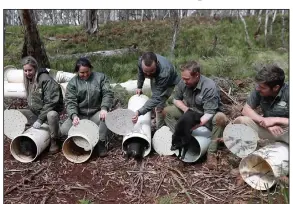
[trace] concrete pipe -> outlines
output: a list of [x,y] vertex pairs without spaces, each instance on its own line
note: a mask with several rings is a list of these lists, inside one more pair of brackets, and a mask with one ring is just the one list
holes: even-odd
[[[151,149],[151,112],[149,112],[144,115],[139,116],[138,119],[137,123],[135,124],[132,132],[128,134],[123,137],[122,145],[122,149],[126,152],[127,148],[127,145],[134,139],[138,141],[141,140],[142,143],[147,143],[146,148],[144,152],[143,157],[147,156],[150,153]],[[133,95],[129,100],[128,105],[128,109],[129,109],[135,112],[139,109],[145,104],[148,99],[148,97],[144,95]]]
[[276,142],[275,144],[268,145],[254,152],[241,160],[239,167],[240,173],[244,181],[253,188],[259,190],[267,190],[271,188],[277,181],[279,177],[288,175],[289,171],[289,148],[288,144],[280,142]]
[[27,130],[23,133],[19,135],[14,138],[13,139],[10,146],[10,151],[13,157],[17,160],[24,163],[28,163],[33,161],[49,146],[50,142],[49,126],[45,123],[43,123],[40,129],[36,129],[32,127]]
[[76,126],[72,126],[69,131],[68,134],[68,138],[64,141],[62,149],[64,156],[70,161],[74,163],[82,163],[86,161],[90,158],[95,147],[99,139],[99,126],[97,125],[93,122],[89,120],[83,119],[84,120],[80,120],[79,124]]

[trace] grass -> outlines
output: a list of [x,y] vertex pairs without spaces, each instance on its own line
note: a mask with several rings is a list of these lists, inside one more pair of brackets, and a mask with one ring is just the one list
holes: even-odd
[[[172,61],[177,68],[188,60],[198,60],[203,66],[202,72],[206,75],[225,76],[233,79],[237,78],[252,77],[260,66],[265,63],[277,63],[284,69],[287,75],[289,71],[289,56],[286,50],[282,49],[281,34],[282,25],[281,16],[277,16],[274,26],[273,35],[269,35],[268,47],[265,47],[263,31],[258,40],[254,40],[253,35],[258,25],[256,17],[247,17],[246,21],[252,44],[251,49],[246,45],[243,24],[239,19],[233,19],[232,23],[226,19],[218,21],[204,17],[191,17],[182,19],[175,49],[175,57]],[[65,25],[49,26],[38,26],[41,38],[45,46],[46,50],[48,56],[53,57],[59,55],[81,53],[104,50],[109,50],[122,48],[137,44],[141,51],[153,51],[167,57],[170,57],[170,46],[172,39],[172,20],[168,20],[115,22],[109,22],[101,27],[99,33],[91,36],[86,34],[81,26],[69,26]],[[140,53],[127,55],[112,57],[100,57],[96,56],[90,57],[95,71],[103,72],[109,76],[113,82],[121,82],[137,78],[137,60]],[[21,51],[23,44],[23,34],[22,27],[18,26],[8,26],[6,29],[4,51],[4,66],[11,64],[20,67],[20,62]],[[64,71],[72,72],[76,59],[50,59],[51,68]],[[285,39],[288,47],[289,32],[288,31],[288,16],[286,16],[286,26]],[[53,41],[47,39],[54,36],[57,40]],[[217,38],[216,46],[214,46],[215,35]],[[265,30],[262,26],[261,31]]]

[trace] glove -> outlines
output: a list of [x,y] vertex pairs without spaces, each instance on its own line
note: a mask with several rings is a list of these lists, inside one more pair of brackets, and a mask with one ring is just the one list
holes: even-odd
[[35,129],[39,129],[41,127],[42,123],[40,120],[38,120],[34,122],[33,126]]

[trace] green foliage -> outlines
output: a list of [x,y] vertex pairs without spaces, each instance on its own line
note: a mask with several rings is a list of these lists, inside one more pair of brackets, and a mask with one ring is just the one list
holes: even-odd
[[[288,49],[289,33],[288,16],[285,16],[285,48],[282,44],[282,18],[278,14],[273,25],[273,33],[270,35],[270,22],[268,28],[268,47],[265,47],[264,38],[264,25],[261,26],[259,38],[254,39],[254,34],[258,26],[258,21],[257,17],[252,17],[246,18],[247,26],[251,43],[251,48],[248,47],[245,38],[244,26],[240,19],[235,18],[230,21],[226,19],[216,21],[207,17],[195,17],[183,18],[180,23],[180,29],[177,38],[175,49],[175,57],[172,61],[177,68],[188,60],[198,60],[203,66],[203,73],[208,76],[212,75],[236,78],[252,77],[260,66],[266,63],[276,63],[284,68],[287,76],[289,72],[289,60]],[[53,57],[59,55],[91,52],[95,51],[108,50],[123,48],[136,44],[141,51],[153,51],[167,57],[170,57],[170,47],[173,35],[173,23],[169,18],[168,20],[138,21],[133,21],[109,22],[101,26],[98,34],[92,35],[87,35],[81,26],[70,26],[66,25],[48,26],[38,26],[41,38],[44,44],[48,56]],[[102,57],[96,56],[90,57],[95,71],[103,72],[110,77],[112,82],[122,82],[131,79],[136,79],[137,73],[137,60],[140,54],[139,53],[122,56],[108,57]],[[4,66],[11,64],[20,67],[20,58],[24,39],[22,26],[7,26],[6,29],[4,49]],[[76,58],[70,59],[56,59],[50,58],[51,68],[65,71],[72,72],[75,64]]]
[[83,199],[78,201],[79,203],[80,204],[91,204],[93,203],[89,200]]

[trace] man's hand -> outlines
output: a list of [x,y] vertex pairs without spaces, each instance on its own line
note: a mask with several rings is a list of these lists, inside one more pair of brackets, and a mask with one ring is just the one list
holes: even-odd
[[136,93],[139,97],[142,93],[142,89],[137,88],[136,91]]
[[74,116],[72,123],[75,127],[76,126],[79,124],[79,120],[80,120],[78,116]]
[[203,124],[201,123],[199,124],[198,124],[191,128],[192,131],[196,129],[201,126],[203,126]]
[[132,121],[134,124],[137,123],[139,114],[137,110],[135,113],[135,116],[132,117]]
[[268,129],[270,133],[277,137],[282,135],[284,133],[283,129],[279,126],[271,126],[273,127],[269,127]]
[[34,122],[33,127],[33,128],[38,129],[41,127],[42,123],[40,120],[38,120]]
[[187,110],[190,108],[186,106],[183,110],[184,113],[188,111]]
[[268,128],[273,126],[276,125],[276,121],[277,122],[275,118],[273,117],[263,117],[263,118],[259,123],[259,125],[265,128]]
[[100,113],[99,118],[100,116],[100,120],[105,120],[107,113],[107,111],[105,110],[101,110]]

